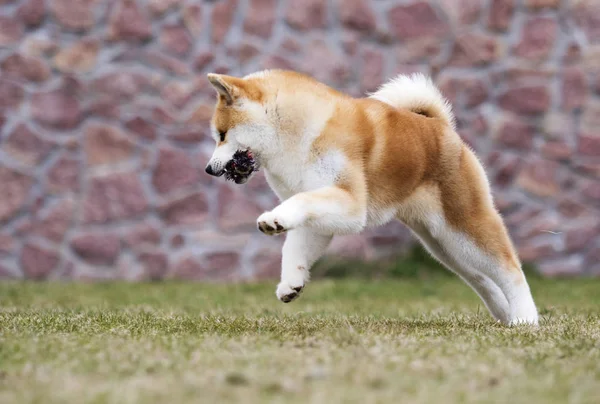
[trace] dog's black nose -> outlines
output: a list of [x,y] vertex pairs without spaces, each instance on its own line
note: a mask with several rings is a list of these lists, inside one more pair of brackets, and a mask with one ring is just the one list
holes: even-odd
[[205,171],[208,174],[212,176],[219,177],[223,175],[225,170],[221,169],[216,172],[210,164],[206,166]]
[[215,176],[215,174],[213,170],[211,165],[210,164],[206,166],[205,171],[206,173],[210,175]]

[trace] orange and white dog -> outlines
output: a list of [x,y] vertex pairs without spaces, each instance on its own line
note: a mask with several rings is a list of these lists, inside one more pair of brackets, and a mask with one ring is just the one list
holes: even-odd
[[[252,74],[242,78],[209,73],[208,79],[217,91],[218,99],[211,127],[217,146],[206,168],[210,175],[221,176],[237,151],[245,151],[264,169],[267,181],[282,202],[270,212],[263,213],[257,220],[258,228],[268,235],[288,233],[283,248],[282,271],[276,294],[282,302],[289,302],[298,297],[309,278],[309,269],[325,251],[334,235],[360,232],[367,227],[382,225],[396,218],[407,225],[436,259],[457,274],[477,292],[495,318],[505,324],[538,323],[538,314],[518,257],[502,220],[494,206],[486,175],[476,156],[457,134],[451,107],[429,78],[419,74],[397,77],[366,98],[357,99],[339,92],[307,76],[291,71],[270,70]],[[246,182],[250,175],[235,179],[238,184]]]

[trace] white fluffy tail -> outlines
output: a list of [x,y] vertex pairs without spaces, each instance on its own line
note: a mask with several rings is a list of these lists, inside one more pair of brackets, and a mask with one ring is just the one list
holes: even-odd
[[454,117],[450,103],[446,100],[435,85],[430,78],[420,73],[415,73],[409,76],[407,75],[400,75],[392,79],[383,85],[375,92],[369,95],[370,97],[388,104],[397,109],[407,109],[413,112],[444,120],[446,124],[454,129],[455,125]]

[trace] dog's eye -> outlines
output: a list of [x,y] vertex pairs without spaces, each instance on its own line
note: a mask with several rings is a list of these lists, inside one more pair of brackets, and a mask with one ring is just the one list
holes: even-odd
[[220,132],[219,135],[220,141],[223,142],[225,140],[226,134],[228,132]]

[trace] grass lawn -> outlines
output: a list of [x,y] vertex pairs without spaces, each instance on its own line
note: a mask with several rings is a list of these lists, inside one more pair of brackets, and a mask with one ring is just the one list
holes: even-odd
[[530,280],[542,317],[541,328],[506,328],[493,322],[473,292],[456,278],[433,276],[425,280],[323,280],[310,283],[300,300],[284,306],[274,296],[275,283],[253,285],[159,284],[64,284],[0,283],[0,403],[92,403],[115,402],[166,403],[231,402],[365,403],[496,402],[525,403],[600,403],[600,280]]

